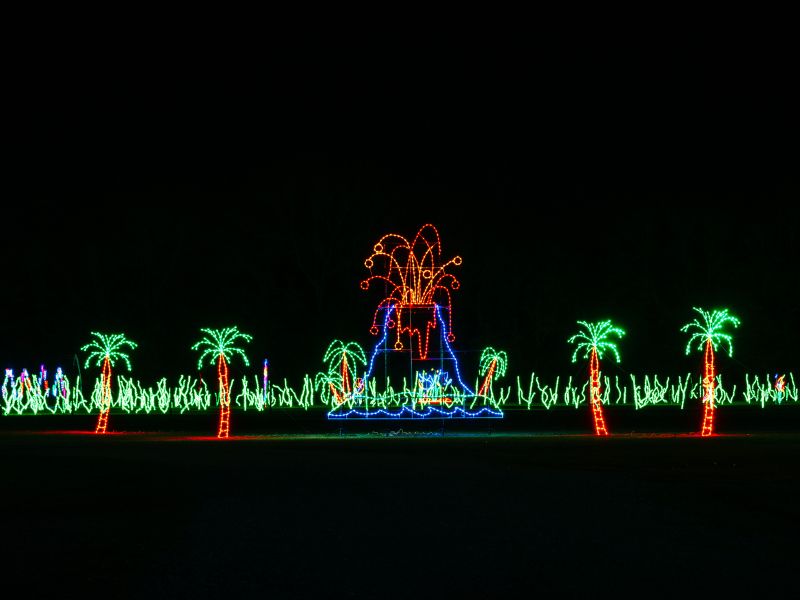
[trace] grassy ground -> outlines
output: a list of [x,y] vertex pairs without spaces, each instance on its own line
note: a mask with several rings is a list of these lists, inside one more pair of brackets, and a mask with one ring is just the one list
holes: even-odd
[[796,588],[797,504],[800,491],[800,434],[765,434],[704,439],[682,436],[623,436],[600,440],[589,436],[482,435],[268,436],[221,441],[153,434],[97,436],[8,432],[0,434],[2,465],[2,560],[6,590],[20,582],[31,596],[48,593],[138,598],[219,597],[278,594],[282,597],[528,596],[545,590],[571,596],[605,592],[628,595],[768,592]]

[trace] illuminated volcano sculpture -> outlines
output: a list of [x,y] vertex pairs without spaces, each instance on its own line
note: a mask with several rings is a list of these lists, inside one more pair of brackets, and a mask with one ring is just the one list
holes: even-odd
[[[384,295],[373,315],[371,333],[379,338],[368,358],[356,343],[333,342],[324,356],[330,368],[317,376],[317,384],[330,401],[329,418],[415,419],[420,418],[503,418],[503,413],[498,407],[502,399],[494,395],[492,380],[505,372],[505,353],[500,353],[502,364],[480,361],[486,375],[481,386],[467,384],[452,344],[456,340],[452,328],[451,292],[460,288],[459,280],[448,270],[463,263],[459,255],[443,262],[439,233],[432,224],[422,226],[412,242],[397,234],[384,235],[374,246],[373,253],[364,263],[370,274],[360,285],[365,290],[383,285]],[[360,365],[363,371],[362,377],[357,372]]]

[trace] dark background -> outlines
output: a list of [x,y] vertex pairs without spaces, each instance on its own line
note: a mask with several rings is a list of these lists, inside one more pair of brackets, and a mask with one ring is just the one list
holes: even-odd
[[[440,227],[446,256],[462,255],[461,289],[454,297],[456,346],[472,366],[486,344],[509,351],[511,375],[584,373],[565,343],[579,319],[612,318],[627,329],[619,368],[605,360],[605,372],[676,374],[700,370],[700,356],[685,357],[680,325],[692,319],[691,306],[728,307],[742,319],[732,359],[720,359],[722,373],[797,371],[798,291],[796,50],[771,26],[756,40],[749,8],[746,27],[729,27],[727,7],[702,24],[695,10],[678,17],[698,27],[700,44],[675,27],[653,41],[650,29],[669,15],[620,14],[622,28],[640,32],[635,40],[594,21],[592,38],[575,29],[581,12],[559,22],[571,35],[544,34],[558,25],[540,16],[516,19],[521,31],[464,27],[454,11],[427,43],[413,26],[392,37],[384,29],[404,14],[428,25],[430,14],[392,6],[389,20],[365,11],[352,19],[379,39],[358,39],[310,9],[301,22],[322,21],[329,35],[275,38],[282,21],[241,17],[260,31],[197,26],[188,10],[177,24],[165,24],[163,11],[147,16],[175,43],[157,48],[150,26],[121,41],[117,32],[139,14],[92,13],[78,17],[105,41],[59,21],[59,44],[42,29],[44,13],[25,23],[9,19],[8,30],[31,29],[4,54],[5,157],[3,183],[0,367],[73,366],[71,360],[92,330],[125,332],[141,345],[132,355],[134,373],[145,381],[195,371],[196,355],[189,350],[201,327],[235,324],[256,337],[247,349],[257,373],[262,357],[270,357],[273,378],[294,380],[321,367],[322,352],[334,336],[369,344],[368,328],[378,296],[358,289],[372,244],[387,231],[413,235],[427,221]],[[280,593],[281,597],[520,596],[543,590],[584,597],[601,589],[619,597],[658,587],[664,594],[782,592],[795,588],[798,436],[753,431],[797,430],[797,406],[719,410],[718,435],[710,438],[624,433],[698,430],[700,402],[684,410],[609,408],[610,438],[542,433],[590,430],[588,411],[537,411],[491,423],[436,423],[349,423],[343,435],[207,440],[169,434],[87,435],[94,417],[20,418],[0,434],[2,549],[7,584],[42,596],[74,589],[91,596],[195,598]],[[336,431],[320,414],[285,411],[285,432]],[[236,435],[279,429],[272,411],[233,416]],[[113,415],[111,428],[119,433],[171,428],[132,415]],[[211,413],[180,416],[181,430],[213,434],[216,416]],[[443,39],[446,31],[463,31],[463,40]]]
[[444,255],[464,257],[453,305],[457,348],[470,366],[486,344],[509,351],[511,375],[579,373],[566,342],[579,319],[611,318],[627,330],[619,368],[606,361],[607,372],[681,374],[699,369],[697,356],[686,358],[680,326],[692,318],[691,306],[728,307],[742,319],[732,359],[723,359],[722,371],[733,374],[796,371],[798,325],[797,116],[784,47],[747,41],[696,46],[676,40],[646,50],[610,39],[589,42],[535,37],[423,47],[407,41],[388,49],[370,44],[268,45],[258,51],[106,55],[98,48],[71,57],[49,55],[39,69],[20,68],[15,91],[14,131],[21,135],[6,166],[7,198],[2,235],[3,279],[0,361],[3,367],[37,369],[41,362],[75,372],[73,357],[92,331],[123,331],[140,346],[132,355],[134,373],[146,381],[195,371],[198,328],[236,325],[255,336],[247,350],[256,370],[269,357],[274,378],[293,381],[320,368],[324,349],[333,337],[372,344],[368,329],[379,294],[358,289],[372,245],[386,232],[412,236],[423,223],[435,223],[442,235]]

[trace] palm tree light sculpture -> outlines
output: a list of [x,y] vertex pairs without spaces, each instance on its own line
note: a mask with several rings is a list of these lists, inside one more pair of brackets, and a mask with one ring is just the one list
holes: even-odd
[[243,350],[233,345],[236,340],[241,338],[247,342],[252,341],[252,336],[239,331],[237,326],[220,329],[212,329],[204,328],[200,330],[207,335],[192,346],[192,350],[198,351],[202,350],[198,363],[198,369],[202,368],[205,359],[209,357],[209,364],[213,365],[216,361],[219,386],[219,398],[220,410],[218,431],[217,438],[228,438],[230,430],[230,388],[228,370],[228,363],[234,355],[240,355],[247,367],[249,362]]
[[610,320],[593,323],[582,321],[577,322],[586,329],[569,338],[568,343],[577,343],[572,356],[572,363],[576,362],[579,354],[583,351],[583,358],[590,358],[590,385],[589,396],[593,414],[595,431],[596,435],[605,436],[609,435],[606,427],[602,409],[600,379],[600,365],[599,361],[605,351],[610,351],[619,363],[620,357],[616,344],[608,339],[612,334],[621,337],[625,335],[624,330],[614,326]]
[[706,311],[700,308],[693,307],[693,310],[700,314],[702,322],[696,318],[681,328],[682,333],[692,333],[685,350],[687,356],[691,351],[694,342],[699,342],[696,350],[704,350],[704,375],[702,384],[704,389],[703,401],[704,405],[704,411],[701,436],[706,437],[712,435],[714,428],[714,398],[716,383],[715,351],[718,345],[727,345],[729,356],[732,356],[732,336],[724,332],[725,323],[729,323],[735,327],[739,327],[740,319],[728,313],[728,309]]
[[106,334],[90,332],[96,339],[85,345],[80,350],[84,352],[91,351],[86,359],[84,368],[88,368],[93,360],[96,365],[101,367],[101,387],[100,412],[97,423],[95,433],[100,434],[106,434],[112,398],[111,392],[112,376],[112,368],[117,360],[122,359],[130,371],[131,367],[128,355],[119,350],[126,345],[133,349],[137,347],[136,343],[125,338],[125,334]]

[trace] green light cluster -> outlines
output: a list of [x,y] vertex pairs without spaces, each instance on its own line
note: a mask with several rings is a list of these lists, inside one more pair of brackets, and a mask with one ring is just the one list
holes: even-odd
[[577,343],[572,356],[572,363],[576,362],[580,352],[583,351],[583,358],[589,358],[593,350],[596,350],[598,358],[603,358],[603,353],[607,350],[612,352],[617,362],[620,362],[620,357],[616,342],[610,341],[609,337],[613,335],[620,337],[625,336],[625,331],[618,327],[615,327],[610,320],[605,320],[594,323],[590,323],[585,321],[578,321],[577,323],[585,328],[585,331],[581,331],[568,339],[568,344]]
[[250,366],[246,355],[243,350],[234,346],[234,342],[238,339],[244,339],[247,343],[253,339],[251,335],[239,332],[238,327],[234,326],[221,329],[202,328],[200,331],[207,335],[191,347],[193,351],[202,350],[198,363],[198,369],[202,369],[205,359],[208,358],[210,366],[214,366],[221,355],[229,363],[233,355],[239,355],[243,360],[246,366]]
[[370,379],[365,390],[361,394],[347,396],[343,402],[336,404],[332,393],[327,391],[327,386],[318,386],[322,403],[331,407],[347,410],[356,408],[366,410],[386,409],[428,403],[432,400],[444,402],[448,406],[460,406],[471,410],[478,406],[489,405],[497,408],[506,403],[510,395],[510,388],[501,391],[496,397],[491,389],[488,394],[468,394],[452,383],[437,389],[435,393],[431,394],[430,390],[422,390],[416,380],[410,388],[408,380],[404,377],[400,385],[396,388],[388,377],[379,390],[376,378]]
[[128,369],[131,370],[131,364],[128,355],[119,350],[125,346],[129,346],[132,350],[138,347],[136,343],[127,339],[124,334],[104,334],[96,332],[90,332],[96,339],[85,345],[81,349],[82,352],[90,351],[85,362],[85,368],[88,368],[93,361],[95,361],[95,366],[100,367],[105,359],[108,359],[111,366],[115,366],[116,361],[122,359],[125,363]]
[[698,313],[703,321],[696,319],[680,328],[683,333],[692,333],[685,349],[685,354],[689,354],[694,343],[698,342],[697,350],[702,351],[706,343],[710,342],[715,352],[718,345],[727,344],[728,348],[728,354],[732,357],[732,336],[724,332],[725,325],[729,323],[735,327],[740,326],[740,320],[729,313],[728,309],[706,311],[701,308],[692,307]]
[[[194,377],[183,376],[171,387],[165,378],[148,387],[131,378],[121,376],[117,379],[111,405],[112,412],[130,414],[163,414],[207,411],[218,406],[218,393]],[[682,408],[702,396],[702,379],[688,374],[674,379],[655,376],[603,377],[602,403],[608,405],[632,406],[639,409],[655,406],[672,406]],[[516,406],[525,409],[569,407],[578,408],[586,402],[587,380],[556,377],[554,384],[544,383],[535,373],[531,375],[526,385],[517,377],[515,395],[511,385],[489,393],[486,398],[473,398],[453,389],[447,390],[460,405],[471,408],[482,402],[505,410]],[[265,398],[258,376],[231,381],[231,396],[234,407],[243,410],[263,411],[272,408],[307,410],[331,406],[331,397],[306,374],[299,388],[294,388],[284,381],[282,385],[272,382]],[[42,393],[36,377],[32,375],[31,389],[22,395],[14,394],[6,381],[2,388],[2,415],[69,414],[95,414],[101,406],[102,388],[99,377],[94,380],[94,388],[88,396],[82,393],[80,377],[74,385],[65,380],[65,397],[53,397]],[[717,377],[717,404],[772,406],[799,402],[798,389],[793,373],[787,373],[785,390],[778,392],[768,376],[746,375],[744,385],[725,387],[721,376]],[[378,392],[371,383],[365,394],[371,408],[391,408],[405,405],[420,392],[417,388],[409,388],[405,379],[396,390],[388,381],[384,392]]]
[[505,375],[508,363],[508,357],[506,351],[496,351],[493,347],[488,347],[483,350],[480,358],[479,371],[480,375],[484,376],[488,374],[492,366],[494,362],[494,377],[501,377]]
[[[359,365],[363,368],[367,362],[366,354],[361,346],[355,342],[345,342],[338,340],[333,340],[326,350],[323,356],[323,362],[327,364],[327,371],[317,373],[315,380],[315,385],[324,394],[329,391],[328,396],[332,396],[331,385],[343,397],[352,392],[355,385],[356,375]],[[349,379],[346,383],[342,368],[346,369]]]
[[[602,376],[603,386],[600,400],[605,405],[632,405],[637,409],[660,405],[684,407],[703,395],[703,380],[690,374],[672,381],[669,377],[661,381],[657,376],[645,376],[641,378],[631,374],[628,378]],[[553,385],[544,384],[537,375],[532,373],[526,387],[517,377],[517,403],[530,410],[540,405],[546,409],[560,406],[577,408],[586,403],[586,392],[589,382],[574,383],[570,376],[564,384],[559,376]],[[718,375],[716,379],[716,404],[743,405],[760,404],[763,408],[768,404],[776,405],[798,401],[798,389],[791,372],[784,391],[779,393],[771,382],[769,375],[763,378],[746,376],[743,389],[734,384],[728,389],[723,386],[722,376]]]

